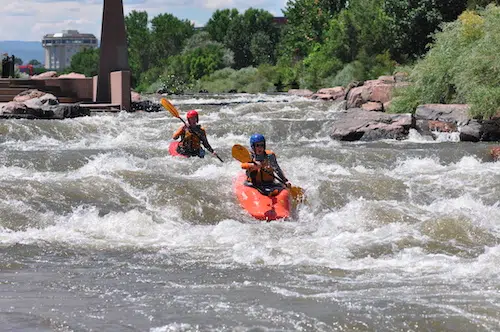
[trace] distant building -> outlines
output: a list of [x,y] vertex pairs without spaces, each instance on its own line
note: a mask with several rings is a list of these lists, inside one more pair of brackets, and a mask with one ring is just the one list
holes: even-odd
[[57,70],[62,70],[70,66],[72,56],[85,48],[96,48],[98,45],[97,38],[92,34],[79,33],[77,30],[64,30],[61,32],[53,34],[48,34],[43,37],[42,44],[45,50],[45,57],[44,66],[46,69]]
[[287,18],[285,17],[273,17],[273,23],[274,23],[279,26],[281,26],[287,24]]

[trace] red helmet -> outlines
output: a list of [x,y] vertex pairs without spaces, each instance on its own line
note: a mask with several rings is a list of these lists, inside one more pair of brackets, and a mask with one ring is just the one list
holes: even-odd
[[199,119],[198,112],[195,110],[190,110],[189,112],[188,110],[187,117],[188,121],[189,119],[193,118],[197,119],[196,120],[197,123]]

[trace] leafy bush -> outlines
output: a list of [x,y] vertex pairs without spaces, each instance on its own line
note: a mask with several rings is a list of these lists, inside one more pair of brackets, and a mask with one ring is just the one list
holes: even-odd
[[422,92],[418,85],[413,84],[411,85],[405,86],[394,90],[393,95],[388,111],[395,113],[414,113],[417,107],[420,103],[419,98],[422,94]]
[[194,85],[195,90],[204,90],[215,93],[240,92],[256,93],[261,92],[273,92],[277,90],[276,87],[280,81],[280,76],[279,72],[275,66],[267,65],[262,65],[258,67],[260,68],[248,67],[237,70],[226,68],[217,71],[210,75],[203,77],[198,83]]
[[328,84],[333,87],[336,86],[347,86],[350,82],[362,80],[363,74],[363,68],[362,64],[358,61],[354,61],[344,66],[333,78]]
[[[139,83],[135,89],[138,92],[145,92],[152,93],[156,91],[159,87],[157,82],[159,82],[160,77],[164,70],[164,67],[153,67],[145,72],[143,72],[140,76]],[[152,91],[153,87],[149,87],[154,83],[156,88]]]
[[74,72],[83,74],[87,77],[92,77],[98,74],[99,70],[99,48],[85,48],[71,57],[71,65],[63,72]]
[[411,108],[412,112],[417,105],[427,103],[469,103],[471,115],[480,118],[488,118],[497,113],[500,106],[500,46],[500,7],[491,5],[484,10],[478,13],[466,11],[455,21],[444,25],[443,30],[435,35],[435,41],[430,50],[424,58],[417,62],[410,75],[410,80],[415,86],[397,91],[390,109],[395,112],[406,112]]

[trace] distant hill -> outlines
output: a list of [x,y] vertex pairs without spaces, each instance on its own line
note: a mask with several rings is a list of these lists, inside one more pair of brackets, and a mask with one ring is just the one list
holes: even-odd
[[41,42],[31,41],[0,41],[0,55],[4,53],[8,53],[23,60],[24,64],[27,64],[30,60],[35,59],[44,64],[44,50]]

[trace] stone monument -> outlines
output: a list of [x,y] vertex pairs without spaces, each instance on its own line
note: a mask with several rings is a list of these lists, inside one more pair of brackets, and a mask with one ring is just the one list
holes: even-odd
[[99,70],[97,81],[96,103],[110,103],[120,99],[120,105],[125,109],[130,110],[130,70],[128,60],[128,55],[127,40],[123,7],[123,0],[104,0],[101,32]]

